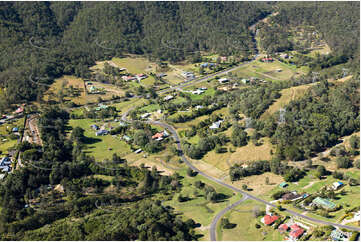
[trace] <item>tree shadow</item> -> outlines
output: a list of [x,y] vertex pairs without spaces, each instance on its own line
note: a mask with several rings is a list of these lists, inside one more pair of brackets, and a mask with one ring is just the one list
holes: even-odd
[[97,143],[102,141],[101,139],[97,138],[88,137],[84,136],[83,141],[84,144],[88,144],[88,145]]

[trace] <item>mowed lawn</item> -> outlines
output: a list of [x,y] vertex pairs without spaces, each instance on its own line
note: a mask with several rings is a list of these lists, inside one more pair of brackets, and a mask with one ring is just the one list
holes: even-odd
[[280,62],[276,60],[274,62],[266,63],[261,62],[258,60],[243,66],[234,71],[233,73],[243,78],[257,77],[266,80],[270,81],[281,80],[289,80],[292,76],[296,77],[302,74],[304,74],[302,70]]
[[[150,62],[150,61],[143,57],[139,57],[133,56],[132,57],[120,58],[113,58],[112,60],[115,64],[121,68],[126,68],[128,72],[134,75],[143,73],[145,74],[150,72],[154,72],[155,68],[155,63]],[[155,80],[153,77],[149,76],[148,78],[141,80],[141,83],[145,85],[146,86],[153,86],[155,82]]]
[[[232,191],[208,180],[199,175],[193,177],[189,177],[186,173],[186,169],[183,169],[178,173],[185,178],[181,180],[182,186],[183,184],[180,194],[184,197],[188,197],[190,200],[183,202],[179,202],[177,199],[179,195],[175,195],[172,200],[163,202],[164,205],[168,205],[175,208],[175,212],[180,212],[184,220],[191,218],[197,223],[201,223],[201,227],[197,228],[196,231],[197,234],[202,234],[205,236],[200,238],[200,240],[209,240],[209,226],[216,215],[218,213],[230,204],[235,202],[241,198],[241,194],[233,195]],[[195,181],[200,181],[215,188],[216,192],[226,195],[228,199],[219,202],[213,203],[205,199],[203,189],[199,189],[194,186]]]
[[306,84],[308,85],[303,85],[284,89],[280,92],[281,96],[281,97],[274,102],[261,116],[260,119],[264,119],[270,116],[281,108],[287,105],[290,101],[295,100],[298,98],[302,97],[313,84]]
[[[220,221],[217,225],[217,240],[230,241],[260,241],[264,240],[275,241],[279,241],[283,240],[283,236],[279,232],[278,230],[270,226],[263,225],[260,221],[261,217],[255,218],[253,214],[253,210],[257,209],[260,211],[265,211],[265,205],[261,203],[251,200],[246,200],[236,207],[230,211],[225,214],[223,218],[228,218],[231,224],[235,224],[235,227],[231,229],[225,229],[221,228]],[[256,223],[262,226],[258,230],[255,227]]]
[[78,126],[84,129],[85,131],[84,135],[87,137],[87,146],[85,150],[88,154],[95,157],[96,161],[100,162],[105,159],[109,159],[112,157],[113,153],[117,153],[118,155],[123,156],[131,152],[129,145],[124,142],[125,141],[120,140],[118,136],[112,137],[112,135],[98,136],[95,135],[95,131],[90,128],[90,125],[95,124],[101,127],[102,123],[101,122],[97,122],[91,119],[76,119],[78,120],[71,119],[68,124],[73,128]]

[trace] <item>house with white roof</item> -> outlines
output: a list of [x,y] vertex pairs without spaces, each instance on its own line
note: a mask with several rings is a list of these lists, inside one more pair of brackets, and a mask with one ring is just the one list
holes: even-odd
[[224,120],[218,120],[218,121],[213,123],[209,128],[212,129],[218,129],[223,121]]

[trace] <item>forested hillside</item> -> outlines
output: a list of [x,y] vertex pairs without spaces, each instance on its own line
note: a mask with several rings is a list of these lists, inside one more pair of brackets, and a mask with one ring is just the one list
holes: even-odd
[[278,13],[273,19],[273,25],[263,30],[263,36],[269,49],[273,52],[296,49],[300,47],[292,45],[288,38],[288,31],[291,27],[302,26],[315,26],[317,31],[320,32],[322,37],[330,47],[333,53],[328,59],[333,59],[334,64],[350,62],[350,66],[357,72],[359,69],[359,52],[360,42],[359,38],[360,20],[359,18],[360,6],[359,2],[281,2],[277,5]]
[[97,61],[110,56],[119,56],[123,53],[146,54],[151,58],[174,61],[181,60],[192,54],[195,50],[215,51],[224,54],[240,54],[247,55],[254,52],[252,37],[247,28],[270,11],[269,4],[245,2],[228,3],[216,2],[195,3],[177,2],[121,2],[105,3],[83,2],[42,2],[30,3],[4,2],[0,4],[1,56],[5,57],[0,60],[0,76],[1,86],[5,88],[5,98],[1,98],[0,108],[3,109],[14,103],[24,100],[35,100],[43,91],[43,87],[29,81],[30,74],[44,82],[50,83],[53,79],[63,74],[74,74],[85,78],[89,72],[88,67]]

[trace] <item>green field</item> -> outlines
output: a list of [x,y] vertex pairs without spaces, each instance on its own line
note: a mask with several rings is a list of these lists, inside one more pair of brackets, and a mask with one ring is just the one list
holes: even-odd
[[[180,212],[182,216],[186,219],[190,218],[194,219],[196,223],[200,223],[202,227],[197,228],[196,232],[205,235],[200,240],[209,240],[209,226],[213,219],[216,214],[218,213],[228,205],[235,202],[241,198],[241,194],[233,195],[233,192],[229,189],[223,187],[199,175],[193,177],[189,177],[186,173],[186,169],[182,169],[179,173],[182,177],[183,175],[182,184],[183,186],[180,195],[189,197],[191,200],[183,202],[178,202],[177,197],[179,196],[174,196],[172,200],[164,202],[164,205],[168,205],[175,208],[175,212]],[[201,181],[208,185],[214,187],[217,193],[221,193],[229,197],[225,201],[213,203],[205,199],[204,195],[204,191],[196,188],[193,184],[197,180]],[[194,193],[195,191],[199,193],[196,196]]]
[[[276,60],[274,62],[266,63],[261,62],[258,60],[251,63],[245,65],[239,68],[232,73],[241,78],[246,78],[255,77],[269,81],[277,81],[288,80],[292,77],[296,77],[304,73],[302,69],[294,67],[295,66],[285,64]],[[280,68],[280,72],[276,71]]]
[[86,147],[85,151],[90,155],[94,156],[97,161],[102,161],[105,159],[110,159],[114,153],[118,153],[117,154],[122,156],[127,154],[131,152],[128,144],[121,140],[117,136],[113,137],[109,134],[104,136],[96,136],[95,131],[90,128],[90,125],[96,124],[100,127],[102,123],[95,121],[91,119],[79,119],[73,120],[73,119],[69,121],[69,125],[73,128],[78,126],[85,130],[84,135],[88,138]]
[[[235,224],[235,227],[231,229],[223,229],[220,225],[220,221],[217,225],[217,240],[221,240],[228,241],[232,240],[243,241],[259,241],[264,240],[279,241],[283,240],[283,236],[279,232],[278,230],[270,226],[264,225],[260,222],[261,217],[255,218],[252,211],[255,209],[259,209],[259,211],[265,211],[265,205],[255,201],[251,200],[246,200],[232,210],[226,213],[223,218],[228,218],[231,224]],[[260,229],[254,228],[256,223],[262,226]]]

